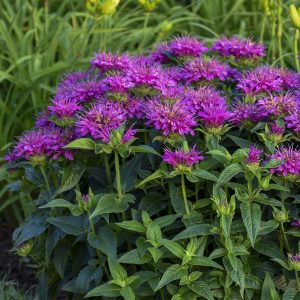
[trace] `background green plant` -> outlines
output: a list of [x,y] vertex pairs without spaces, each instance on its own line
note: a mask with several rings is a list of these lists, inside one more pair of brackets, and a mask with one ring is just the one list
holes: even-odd
[[[100,9],[93,9],[89,4],[97,1],[81,1],[71,0],[65,1],[53,0],[49,1],[23,0],[0,0],[0,154],[4,154],[14,137],[20,134],[23,130],[32,127],[33,116],[45,106],[62,72],[82,67],[89,59],[94,52],[99,50],[126,51],[137,53],[161,40],[177,34],[196,34],[204,38],[209,42],[221,35],[231,35],[252,36],[266,43],[269,50],[268,59],[277,64],[293,67],[295,63],[294,53],[294,28],[290,19],[288,6],[296,1],[266,0],[201,0],[187,1],[164,0],[157,4],[152,11],[146,11],[138,0],[121,1],[111,15],[103,15]],[[3,188],[0,192],[1,199],[0,212],[19,199],[17,195],[7,195],[7,191]],[[20,222],[24,214],[15,207],[14,214]],[[0,179],[5,177],[4,170],[0,175]],[[98,1],[100,5],[105,2]]]

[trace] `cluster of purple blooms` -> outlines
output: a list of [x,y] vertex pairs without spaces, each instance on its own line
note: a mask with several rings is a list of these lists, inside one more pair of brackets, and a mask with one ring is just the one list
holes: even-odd
[[[86,72],[76,72],[66,75],[60,84],[47,109],[38,116],[34,129],[23,134],[7,158],[12,161],[22,158],[29,160],[34,156],[56,159],[63,157],[72,161],[74,153],[62,148],[70,142],[81,137],[90,137],[99,142],[108,143],[114,130],[124,123],[129,128],[122,140],[125,143],[133,139],[137,128],[154,129],[155,134],[164,138],[186,136],[195,136],[198,129],[210,134],[220,135],[225,127],[236,127],[242,129],[252,128],[260,122],[271,122],[270,135],[282,136],[285,129],[274,124],[279,117],[284,119],[286,129],[296,135],[300,136],[300,78],[298,74],[290,70],[267,66],[241,68],[234,66],[229,58],[234,57],[237,62],[241,60],[250,60],[258,65],[260,57],[265,55],[264,46],[247,39],[229,38],[222,38],[215,42],[211,49],[196,37],[185,36],[175,38],[168,42],[157,45],[154,50],[143,56],[134,56],[127,54],[99,52],[90,62],[91,68]],[[278,148],[273,158],[282,159],[284,163],[273,171],[283,176],[300,174],[300,151],[290,147]],[[194,148],[189,151],[175,150],[167,150],[162,159],[172,166],[183,164],[189,167],[204,158]],[[250,149],[247,163],[259,162],[262,151],[254,147]],[[213,58],[207,54],[214,52]]]

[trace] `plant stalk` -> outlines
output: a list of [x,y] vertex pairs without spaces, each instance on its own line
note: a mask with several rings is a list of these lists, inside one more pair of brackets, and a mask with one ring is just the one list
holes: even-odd
[[181,179],[182,191],[184,202],[186,214],[188,215],[190,214],[189,209],[187,197],[186,192],[185,179],[183,174],[181,174]]

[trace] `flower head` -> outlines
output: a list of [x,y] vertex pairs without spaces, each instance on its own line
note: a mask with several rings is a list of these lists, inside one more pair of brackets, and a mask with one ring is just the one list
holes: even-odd
[[285,128],[283,127],[278,126],[276,123],[271,123],[273,124],[269,125],[269,131],[267,135],[268,139],[276,143],[280,142],[282,138],[283,133],[284,135]]
[[265,56],[265,51],[264,53],[265,48],[264,45],[253,42],[251,39],[239,39],[235,37],[231,38],[222,37],[221,39],[217,40],[214,44],[212,48],[213,51],[217,51],[222,56],[233,56],[238,59],[257,59],[258,57]]
[[99,69],[103,72],[114,71],[124,72],[131,64],[131,60],[129,56],[125,54],[121,55],[118,53],[113,54],[109,52],[108,53],[104,52],[99,52],[97,55],[96,53],[94,57],[90,62],[90,64],[94,67]]
[[300,173],[300,151],[290,146],[291,147],[282,147],[276,150],[274,154],[270,157],[273,159],[281,160],[281,164],[278,167],[271,169],[271,172],[282,176],[291,179],[295,179]]
[[299,108],[295,110],[289,115],[284,118],[286,126],[291,129],[297,134],[299,135],[300,133],[300,105]]
[[288,255],[290,267],[294,270],[299,271],[300,271],[300,255],[298,254],[292,255],[290,254]]
[[300,227],[300,220],[296,220],[292,222],[291,225],[295,227]]
[[263,154],[263,150],[260,149],[255,146],[250,146],[250,149],[247,156],[246,160],[246,164],[253,165],[258,165],[260,161],[261,155]]
[[47,107],[51,114],[56,116],[60,118],[70,118],[74,116],[82,107],[83,106],[78,105],[76,102],[69,99],[65,99],[63,98],[61,99],[57,99],[52,101],[52,105],[51,105]]
[[223,105],[216,106],[212,104],[204,106],[204,107],[202,111],[198,112],[198,115],[201,121],[203,122],[204,126],[209,133],[215,134],[219,134],[221,131],[223,126],[227,119],[229,119],[230,114],[229,113],[226,106],[221,106]]
[[163,135],[167,136],[171,133],[176,133],[181,135],[190,134],[194,135],[193,127],[197,125],[197,124],[193,116],[189,112],[187,107],[183,103],[179,101],[174,103],[165,102],[161,102],[159,98],[156,98],[149,101],[145,104],[145,117],[147,120],[145,124],[148,125],[153,125],[155,129],[162,131]]
[[217,90],[212,87],[207,86],[203,86],[196,89],[197,90],[191,89],[187,89],[183,95],[184,99],[185,102],[190,109],[192,113],[197,114],[198,114],[203,111],[205,107],[209,105],[214,106],[226,106],[226,100]]
[[230,121],[235,125],[242,125],[246,126],[255,124],[265,119],[267,115],[267,112],[263,109],[255,104],[247,103],[243,103],[241,102],[234,105],[232,110],[231,113]]
[[223,81],[229,78],[229,67],[226,65],[221,63],[215,59],[205,60],[201,58],[196,59],[186,63],[182,72],[183,74],[182,76],[187,84],[200,81],[211,81],[217,79]]
[[296,108],[300,107],[300,103],[295,96],[289,93],[285,94],[283,94],[272,96],[274,95],[270,95],[261,99],[257,101],[257,105],[262,107],[262,109],[266,111],[268,114],[268,116],[276,116],[274,117],[284,116],[288,115],[291,112],[295,111]]
[[296,74],[287,70],[275,68],[275,67],[262,66],[256,68],[241,75],[238,82],[237,87],[242,90],[247,94],[254,95],[261,93],[266,93],[277,92],[297,87],[299,84],[299,80]]
[[37,116],[35,123],[35,128],[50,128],[55,126],[53,122],[50,120],[51,116],[51,113],[48,111],[41,111]]
[[105,140],[108,133],[117,128],[126,120],[126,115],[118,103],[112,102],[111,103],[107,102],[102,102],[95,105],[88,111],[80,117],[76,124],[78,132],[80,136],[84,136],[91,135],[95,139]]
[[190,168],[195,164],[200,161],[204,159],[204,157],[194,148],[190,149],[187,151],[183,150],[179,150],[171,151],[170,149],[166,149],[164,154],[162,158],[166,163],[172,165],[174,169],[175,168],[182,167],[186,167]]
[[33,161],[38,162],[43,161],[47,157],[51,157],[55,159],[62,155],[69,160],[74,160],[71,152],[67,150],[61,149],[71,141],[72,135],[68,135],[63,131],[59,129],[55,128],[43,128],[41,129],[34,129],[30,131],[25,132],[19,139],[17,143],[10,154],[9,153],[8,159],[13,161],[22,158]]
[[195,37],[184,36],[182,37],[177,37],[170,41],[168,47],[170,52],[176,56],[181,57],[198,57],[202,55],[204,53],[208,51],[208,47],[207,49],[204,45],[204,43],[198,41]]

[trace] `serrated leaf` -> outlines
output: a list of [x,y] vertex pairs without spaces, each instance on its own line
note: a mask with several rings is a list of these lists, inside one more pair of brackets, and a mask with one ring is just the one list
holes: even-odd
[[208,300],[214,300],[214,297],[212,292],[208,285],[203,281],[198,281],[188,284],[188,286],[193,292],[202,297]]
[[197,171],[193,171],[193,175],[197,176],[198,178],[212,181],[217,182],[218,180],[218,178],[213,174],[207,171],[203,170],[195,170]]
[[283,295],[283,296],[282,300],[296,300],[295,297],[297,293],[297,290],[292,287],[288,287],[285,291]]
[[189,238],[199,236],[205,235],[209,235],[210,234],[210,230],[214,227],[212,225],[208,224],[197,224],[199,225],[194,225],[182,231],[173,238],[173,240],[177,240]]
[[160,156],[160,155],[156,150],[151,147],[147,145],[140,145],[138,146],[131,146],[130,149],[130,153],[141,153],[154,154]]
[[164,177],[164,173],[162,171],[158,170],[156,171],[152,174],[140,182],[136,187],[136,188],[141,186],[148,182],[149,182],[156,179]]
[[48,222],[53,225],[57,227],[64,232],[71,235],[77,236],[83,234],[85,231],[83,220],[81,217],[69,216],[61,216],[57,217],[52,217],[47,219]]
[[269,299],[272,300],[280,300],[280,298],[277,292],[273,281],[269,274],[269,273],[266,272],[266,275],[263,283],[261,295],[261,300]]
[[125,286],[127,287],[123,287],[120,291],[121,296],[122,295],[125,300],[135,300],[135,296],[134,292],[130,286]]
[[165,247],[172,253],[179,258],[183,259],[182,258],[185,253],[184,249],[177,243],[173,241],[165,239],[160,239],[160,243]]
[[118,260],[119,263],[130,264],[134,264],[141,265],[147,263],[151,261],[151,257],[149,255],[147,256],[142,257],[139,252],[138,249],[133,249],[122,255]]
[[242,171],[242,167],[240,164],[236,163],[234,163],[225,168],[221,173],[216,184],[217,187],[225,183],[229,182],[231,178],[232,178],[240,172]]
[[124,281],[127,277],[127,273],[125,269],[113,258],[109,257],[108,260],[108,264],[111,275],[112,276],[114,280],[119,281]]
[[248,202],[250,203],[241,203],[240,207],[242,216],[243,222],[247,231],[252,247],[254,247],[256,237],[260,228],[261,218],[262,212],[259,204]]
[[116,223],[119,227],[124,228],[124,229],[136,232],[143,233],[147,230],[146,229],[143,224],[140,223],[134,220],[129,220],[131,221],[124,221],[120,223]]
[[120,289],[121,289],[118,285],[111,283],[105,283],[95,288],[88,293],[87,294],[85,297],[85,298],[92,297],[118,297],[120,294]]
[[95,147],[96,145],[94,141],[88,138],[81,138],[76,140],[75,140],[63,147],[65,149],[78,149],[91,150],[95,150]]
[[182,266],[177,264],[173,264],[175,265],[170,266],[164,273],[159,282],[155,290],[156,291],[157,291],[166,285],[173,281],[180,279],[188,274],[187,269]]
[[223,270],[223,267],[218,264],[211,259],[207,257],[193,257],[189,262],[190,265],[199,266],[204,266],[211,267]]

